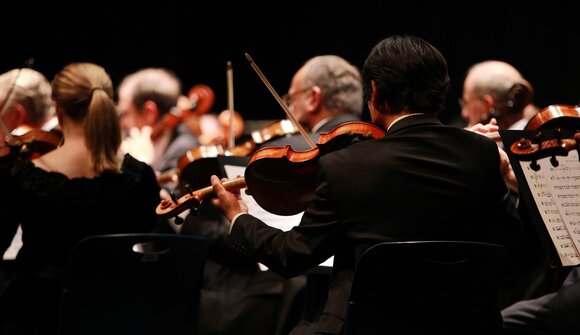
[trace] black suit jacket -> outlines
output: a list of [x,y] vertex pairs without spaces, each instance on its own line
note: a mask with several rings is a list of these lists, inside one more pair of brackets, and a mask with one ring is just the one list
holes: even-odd
[[455,127],[444,126],[436,117],[421,114],[409,116],[396,122],[383,138],[360,142],[322,156],[319,161],[319,177],[313,202],[305,212],[299,225],[286,232],[271,227],[249,214],[240,216],[234,224],[230,236],[234,246],[243,252],[254,256],[271,269],[287,277],[294,276],[314,267],[334,254],[333,274],[329,288],[328,298],[323,312],[313,329],[331,334],[339,334],[343,323],[355,264],[360,255],[371,245],[381,241],[428,240],[468,240],[507,243],[519,229],[507,216],[504,201],[507,190],[500,173],[498,149],[494,141],[478,134]]

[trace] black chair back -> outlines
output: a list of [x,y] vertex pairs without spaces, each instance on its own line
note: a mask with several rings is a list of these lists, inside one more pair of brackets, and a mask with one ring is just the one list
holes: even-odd
[[547,315],[547,334],[559,335],[576,334],[580,332],[580,266],[575,268],[572,268],[563,286],[561,286],[556,294],[550,302]]
[[411,242],[384,242],[373,246],[364,252],[357,264],[350,296],[344,331],[346,335],[399,334],[494,334],[501,332],[501,317],[497,304],[497,298],[501,272],[506,251],[505,247],[492,244],[464,241],[413,241]]
[[200,237],[166,234],[113,234],[88,237],[78,243],[71,253],[65,279],[62,298],[59,334],[64,335],[80,334],[87,335],[100,334],[104,335],[125,334],[196,334],[202,275],[206,261],[207,241]]

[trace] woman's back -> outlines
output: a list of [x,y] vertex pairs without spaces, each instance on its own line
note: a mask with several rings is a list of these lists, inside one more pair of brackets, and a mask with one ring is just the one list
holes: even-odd
[[23,245],[16,258],[17,274],[0,299],[0,310],[4,334],[18,333],[9,327],[27,327],[18,330],[27,333],[41,329],[46,334],[55,333],[60,299],[60,287],[65,264],[72,247],[84,237],[97,234],[148,232],[156,228],[157,218],[154,211],[159,201],[159,189],[152,168],[127,155],[123,162],[121,173],[107,172],[93,178],[68,178],[59,172],[48,172],[35,166],[31,161],[20,161],[12,168],[10,182],[3,184],[3,192],[12,195],[0,205],[3,217],[2,224],[15,231],[20,222],[22,226]]
[[70,252],[75,244],[85,237],[97,234],[144,232],[152,231],[158,222],[155,209],[160,200],[159,188],[152,168],[128,155],[121,161],[118,155],[121,141],[119,124],[110,77],[102,67],[91,63],[73,63],[64,67],[52,80],[52,96],[63,137],[63,144],[56,149],[32,161],[18,160],[8,173],[0,170],[0,175],[3,191],[0,197],[0,210],[2,217],[0,228],[0,248],[7,248],[18,226],[22,226],[22,246],[16,258],[16,274],[0,298],[0,334],[56,334],[63,272]]

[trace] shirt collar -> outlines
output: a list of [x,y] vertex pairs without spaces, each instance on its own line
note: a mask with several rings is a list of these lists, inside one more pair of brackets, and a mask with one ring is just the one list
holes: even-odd
[[387,131],[397,122],[407,117],[415,115],[422,115],[425,113],[409,113],[411,114],[407,114],[400,116],[393,120],[387,129]]
[[330,120],[330,118],[326,118],[320,121],[312,128],[311,132],[314,133]]

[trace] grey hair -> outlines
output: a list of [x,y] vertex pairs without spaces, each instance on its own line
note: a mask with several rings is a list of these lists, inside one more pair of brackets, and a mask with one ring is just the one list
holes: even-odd
[[166,113],[177,104],[177,100],[181,94],[181,82],[177,76],[170,70],[162,68],[145,68],[129,75],[123,79],[118,88],[119,93],[122,89],[127,89],[132,100],[132,103],[140,109],[147,100],[151,100],[155,102],[162,113]]
[[0,75],[0,101],[6,98],[12,87],[10,98],[3,108],[8,109],[13,107],[18,104],[22,104],[26,110],[32,123],[36,125],[41,125],[54,115],[54,110],[51,97],[51,84],[44,75],[37,71],[27,68],[14,69]]
[[504,101],[506,100],[513,85],[523,80],[523,77],[520,72],[511,65],[502,61],[492,60],[491,60],[478,63],[471,66],[468,73],[478,69],[482,74],[473,79],[473,91],[476,96],[480,98],[487,94],[494,98],[497,101]]
[[309,60],[305,63],[303,82],[303,86],[317,86],[321,88],[324,105],[336,114],[345,113],[355,114],[361,116],[363,109],[363,93],[360,71],[354,66],[341,57],[333,55],[323,55],[314,57]]

